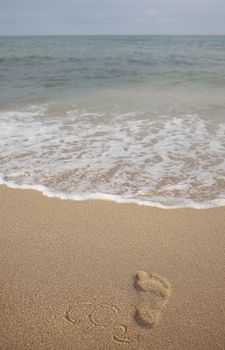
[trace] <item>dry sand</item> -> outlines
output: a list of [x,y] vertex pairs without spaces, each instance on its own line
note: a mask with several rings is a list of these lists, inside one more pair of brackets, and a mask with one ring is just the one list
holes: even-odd
[[100,201],[73,202],[47,198],[34,191],[14,190],[0,186],[0,350],[29,349],[113,349],[212,350],[225,349],[225,207],[206,210],[180,209],[176,210],[165,210],[134,205],[129,205]]

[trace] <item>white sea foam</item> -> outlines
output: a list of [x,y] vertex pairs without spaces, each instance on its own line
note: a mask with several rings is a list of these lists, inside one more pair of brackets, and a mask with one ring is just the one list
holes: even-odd
[[25,110],[0,112],[0,159],[1,175],[0,182],[11,187],[28,188],[37,190],[48,196],[74,200],[97,199],[112,200],[118,202],[134,203],[168,208],[187,207],[204,208],[225,205],[225,123],[216,124],[212,122],[207,122],[197,115],[163,116],[153,117],[149,111],[141,112],[135,111],[129,112],[118,109],[99,111],[89,109],[81,110],[78,106],[62,111],[52,106],[42,105],[37,107],[33,106]]
[[182,203],[175,205],[164,205],[158,202],[151,201],[131,198],[127,198],[123,196],[106,194],[104,193],[88,193],[84,194],[60,192],[42,185],[28,185],[24,184],[20,185],[14,182],[10,181],[5,181],[3,176],[0,174],[0,184],[5,185],[10,188],[28,190],[32,190],[40,192],[45,196],[51,198],[58,198],[62,200],[87,201],[85,200],[101,200],[110,201],[118,203],[142,205],[147,206],[155,207],[163,209],[171,209],[186,208],[205,209],[217,207],[221,206],[225,206],[225,199],[217,199],[202,203],[200,202],[195,202],[191,200],[183,200]]

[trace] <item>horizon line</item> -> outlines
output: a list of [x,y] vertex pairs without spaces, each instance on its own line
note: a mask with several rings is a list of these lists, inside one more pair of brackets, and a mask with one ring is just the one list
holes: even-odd
[[225,36],[225,32],[224,34],[195,34],[187,34],[189,33],[183,34],[167,34],[169,33],[161,34],[149,34],[143,33],[145,34],[5,34],[1,35],[0,33],[0,37],[32,37],[36,36],[37,37],[44,37],[67,36],[111,36]]

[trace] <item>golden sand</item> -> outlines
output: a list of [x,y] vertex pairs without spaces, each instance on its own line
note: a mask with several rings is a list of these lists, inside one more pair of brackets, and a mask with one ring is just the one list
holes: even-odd
[[47,198],[34,191],[14,190],[0,186],[0,350],[33,349],[72,349],[105,349],[215,350],[225,350],[225,208],[199,210],[193,209],[165,210],[154,208],[100,201],[73,202]]

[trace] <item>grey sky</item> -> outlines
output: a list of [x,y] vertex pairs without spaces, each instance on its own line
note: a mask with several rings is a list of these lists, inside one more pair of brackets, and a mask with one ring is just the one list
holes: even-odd
[[0,0],[0,35],[69,34],[225,34],[225,0]]

